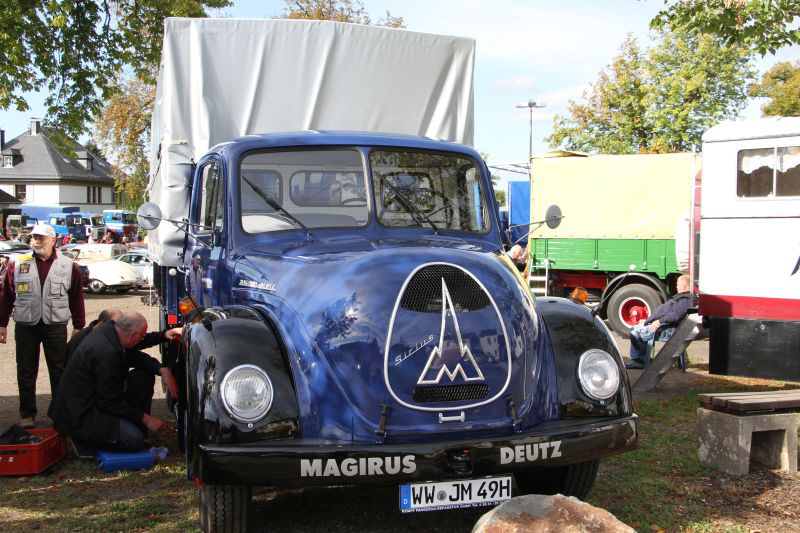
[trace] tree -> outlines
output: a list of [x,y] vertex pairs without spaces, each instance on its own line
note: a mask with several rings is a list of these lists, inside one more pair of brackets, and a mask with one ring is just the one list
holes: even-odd
[[119,206],[126,209],[136,210],[143,201],[149,173],[148,150],[150,143],[150,132],[151,112],[155,94],[155,88],[153,84],[137,78],[120,78],[116,83],[111,97],[106,102],[95,122],[97,142],[110,159],[114,160],[113,173],[115,180],[115,188],[122,199]]
[[[372,19],[360,0],[285,0],[284,18],[292,19],[327,20],[368,25],[373,24]],[[379,19],[376,25],[398,28],[405,28],[403,17],[393,17],[388,10],[383,18]]]
[[45,91],[49,93],[45,101],[47,108],[46,124],[57,127],[75,138],[84,131],[87,121],[99,111],[105,99],[110,98],[115,88],[114,82],[123,66],[127,66],[140,78],[149,79],[159,61],[164,18],[168,16],[204,17],[206,8],[218,8],[230,5],[228,0],[0,0],[0,85],[0,109],[14,108],[20,112],[30,109],[22,93],[33,91]]
[[555,115],[552,135],[545,140],[552,146],[572,150],[617,154],[624,153],[661,153],[687,150],[699,142],[704,131],[721,120],[735,117],[746,105],[746,83],[754,78],[751,55],[744,47],[737,45],[724,45],[714,37],[661,32],[657,46],[643,52],[635,39],[629,36],[610,65],[600,73],[598,81],[585,91],[581,102],[569,101],[568,116]]
[[780,47],[800,43],[800,31],[794,22],[800,15],[800,0],[681,0],[674,2],[656,15],[650,26],[655,29],[665,29],[669,28],[694,34],[699,33],[709,34],[719,37],[728,45],[739,44],[757,51],[763,55],[769,52],[773,54]]
[[790,62],[778,62],[768,71],[764,74],[760,83],[756,83],[750,86],[749,91],[750,96],[757,97],[765,97],[771,99],[761,107],[763,116],[800,116],[800,59],[794,65]]

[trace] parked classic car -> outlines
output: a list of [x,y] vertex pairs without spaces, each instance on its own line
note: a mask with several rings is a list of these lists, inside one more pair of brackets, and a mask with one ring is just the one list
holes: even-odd
[[139,272],[147,285],[151,286],[153,281],[153,268],[146,249],[131,249],[129,252],[115,257],[115,259],[130,265]]
[[88,269],[88,279],[84,275],[84,285],[89,292],[96,294],[100,294],[112,289],[119,293],[125,293],[132,289],[135,290],[143,286],[145,282],[141,274],[129,264],[115,259],[102,260],[98,261],[87,260],[83,256],[83,251],[80,246],[64,248],[60,252],[70,256],[83,268]]

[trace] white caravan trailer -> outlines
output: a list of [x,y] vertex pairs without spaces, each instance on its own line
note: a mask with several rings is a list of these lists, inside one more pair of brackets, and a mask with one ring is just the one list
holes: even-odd
[[700,312],[707,320],[710,331],[710,373],[795,380],[800,380],[800,117],[794,118],[767,118],[749,121],[727,122],[711,128],[703,137],[702,215],[699,266]]

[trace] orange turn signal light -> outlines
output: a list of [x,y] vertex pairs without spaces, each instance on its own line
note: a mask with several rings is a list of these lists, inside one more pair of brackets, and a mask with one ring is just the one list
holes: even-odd
[[588,298],[588,293],[583,287],[577,287],[571,292],[570,297],[573,301],[578,300],[585,304]]
[[202,310],[198,308],[193,299],[189,297],[185,297],[179,301],[178,306],[179,313],[183,316],[186,323],[200,321]]

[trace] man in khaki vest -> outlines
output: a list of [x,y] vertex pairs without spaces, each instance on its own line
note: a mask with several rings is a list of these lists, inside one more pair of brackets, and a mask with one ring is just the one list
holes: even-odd
[[36,378],[38,373],[40,346],[43,346],[51,385],[51,398],[55,398],[59,381],[64,370],[67,338],[67,323],[71,317],[75,332],[85,326],[85,312],[80,269],[73,261],[55,250],[56,235],[53,227],[45,224],[37,224],[31,232],[32,254],[23,255],[8,264],[8,269],[0,287],[0,343],[5,344],[7,339],[7,327],[12,311],[15,324],[15,335],[18,385],[20,400],[20,426],[27,428],[34,427],[37,412],[36,401]]

